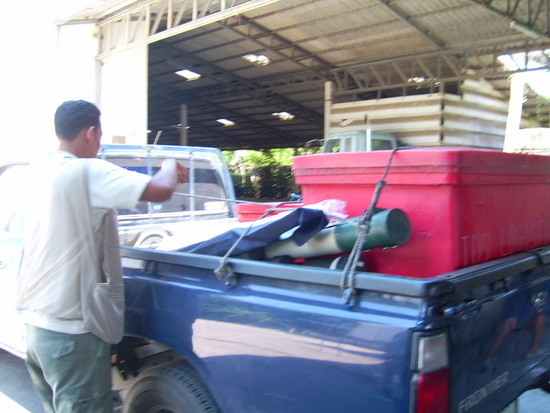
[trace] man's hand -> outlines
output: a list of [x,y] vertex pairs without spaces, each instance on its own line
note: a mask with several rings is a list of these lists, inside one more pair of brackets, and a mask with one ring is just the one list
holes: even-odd
[[180,184],[187,182],[188,182],[189,178],[188,170],[181,163],[177,162],[176,161],[177,177],[177,182]]
[[178,183],[183,183],[188,181],[188,172],[185,167],[174,159],[167,159],[162,162],[160,170],[154,175],[142,194],[140,200],[152,202],[163,202],[170,198],[175,190]]

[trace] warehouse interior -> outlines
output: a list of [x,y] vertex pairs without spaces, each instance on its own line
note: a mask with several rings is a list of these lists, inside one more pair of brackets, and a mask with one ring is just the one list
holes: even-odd
[[[489,94],[507,104],[512,74],[523,72],[546,72],[550,66],[547,50],[550,45],[550,12],[548,2],[536,0],[323,0],[188,1],[182,0],[143,1],[119,1],[105,0],[77,14],[71,22],[95,20],[99,29],[100,45],[99,59],[132,45],[131,32],[120,29],[125,22],[132,22],[133,27],[146,26],[148,49],[148,116],[149,142],[217,147],[221,149],[262,149],[284,147],[298,148],[324,135],[327,105],[442,93],[461,96],[465,82],[469,82],[470,94],[478,83]],[[530,126],[549,127],[549,104],[527,84],[522,108],[524,121]],[[500,56],[515,55],[515,63],[506,65]],[[124,34],[125,40],[115,40]]]

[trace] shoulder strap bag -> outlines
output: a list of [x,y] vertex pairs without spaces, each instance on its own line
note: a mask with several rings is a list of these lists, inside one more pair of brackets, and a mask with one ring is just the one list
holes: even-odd
[[[82,295],[82,306],[84,326],[92,333],[104,341],[113,344],[119,343],[123,336],[124,324],[124,312],[125,302],[119,246],[117,212],[113,209],[105,209],[101,222],[101,228],[94,234],[91,224],[89,227],[94,239],[93,245],[96,250],[94,256],[99,258],[100,266],[99,271],[83,269],[83,278],[94,275],[94,283],[89,283],[83,280],[84,284],[88,286],[86,295]],[[89,197],[89,190],[85,190],[88,200],[90,223],[92,215],[92,209]],[[88,162],[84,163],[85,182],[88,183]]]

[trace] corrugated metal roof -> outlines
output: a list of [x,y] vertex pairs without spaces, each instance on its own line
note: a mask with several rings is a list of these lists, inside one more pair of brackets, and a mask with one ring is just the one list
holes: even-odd
[[[150,44],[149,83],[149,128],[154,131],[163,130],[163,143],[178,143],[179,104],[186,103],[189,109],[189,143],[193,145],[260,148],[284,146],[301,146],[308,140],[322,137],[323,130],[324,81],[331,80],[336,84],[335,99],[340,101],[386,97],[433,91],[443,86],[449,90],[457,90],[462,78],[478,76],[493,80],[496,88],[508,90],[508,74],[496,61],[497,54],[550,47],[549,27],[550,11],[531,0],[508,1],[456,0],[281,0]],[[113,16],[105,16],[106,10],[124,2],[104,0],[88,8],[74,19],[96,18],[103,23]],[[170,0],[135,1],[116,13],[150,2],[154,17],[160,16],[158,31],[165,30],[162,7]],[[184,67],[203,74],[199,81],[186,82],[173,73]],[[266,55],[272,62],[265,66],[255,66],[242,58],[250,53]],[[288,111],[296,116],[291,122],[281,122],[271,115],[278,111]],[[209,15],[209,7],[220,7],[220,1],[198,0],[199,9]],[[513,21],[523,28],[534,29],[540,36],[536,39],[511,27]],[[218,126],[214,121],[220,117],[236,120],[237,125],[230,128]],[[184,0],[171,0],[174,16]],[[245,5],[247,0],[227,1],[227,6]],[[190,20],[191,9],[184,9],[182,23]],[[426,79],[419,85],[411,81],[414,77]],[[540,102],[528,110],[540,112]],[[547,124],[548,108],[543,113]]]

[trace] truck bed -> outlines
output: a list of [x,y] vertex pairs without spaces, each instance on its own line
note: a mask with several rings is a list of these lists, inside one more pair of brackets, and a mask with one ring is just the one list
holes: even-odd
[[177,352],[201,375],[223,412],[357,412],[361,411],[414,412],[416,404],[418,337],[442,333],[448,335],[449,379],[449,412],[499,412],[524,391],[548,383],[550,367],[550,331],[547,318],[550,283],[550,246],[433,277],[421,279],[373,273],[358,273],[355,280],[356,297],[348,306],[341,300],[340,271],[239,259],[229,259],[235,277],[229,286],[214,275],[221,257],[126,248],[122,249],[127,295],[127,335],[161,343]]

